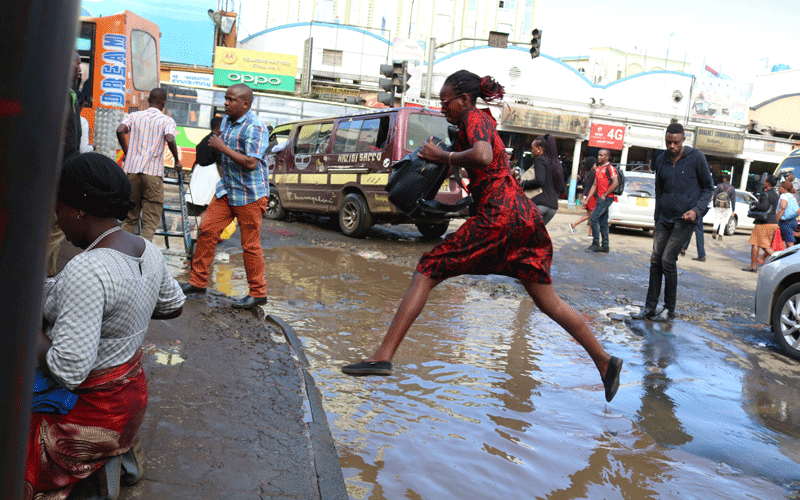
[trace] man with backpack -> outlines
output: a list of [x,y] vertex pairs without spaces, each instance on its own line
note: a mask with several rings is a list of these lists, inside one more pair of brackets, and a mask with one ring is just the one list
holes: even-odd
[[713,206],[716,213],[716,217],[712,231],[712,238],[722,240],[726,226],[735,208],[735,189],[729,182],[730,176],[726,174],[722,176],[722,182],[716,186],[713,196]]
[[608,212],[612,203],[618,199],[615,193],[620,181],[616,167],[609,163],[610,151],[602,148],[598,153],[597,167],[595,173],[595,181],[588,194],[583,197],[582,201],[584,205],[592,196],[597,195],[595,207],[590,217],[593,242],[585,251],[594,252],[609,253],[609,235]]

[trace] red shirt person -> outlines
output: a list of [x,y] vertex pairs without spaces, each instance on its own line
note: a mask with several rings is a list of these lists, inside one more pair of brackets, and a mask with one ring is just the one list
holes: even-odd
[[612,203],[618,200],[614,192],[618,185],[619,181],[616,170],[609,162],[610,152],[606,149],[601,149],[598,153],[598,166],[595,172],[595,181],[588,194],[584,196],[583,203],[596,195],[596,205],[590,217],[590,224],[592,228],[593,243],[585,250],[588,252],[596,252],[609,253],[609,236],[608,211]]

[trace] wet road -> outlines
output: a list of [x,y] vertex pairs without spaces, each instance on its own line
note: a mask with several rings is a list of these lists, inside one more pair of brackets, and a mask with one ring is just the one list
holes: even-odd
[[[621,268],[620,275],[587,288],[568,277],[596,275],[598,262],[566,252],[557,255],[553,273],[565,283],[556,289],[590,321],[599,339],[612,354],[625,358],[620,390],[612,404],[605,403],[599,377],[587,355],[565,332],[537,310],[518,282],[504,277],[461,277],[438,286],[395,358],[395,374],[386,378],[351,378],[340,373],[340,366],[366,356],[380,341],[409,283],[416,258],[427,245],[390,232],[375,235],[375,242],[356,243],[333,236],[328,244],[325,230],[312,227],[308,245],[275,246],[265,249],[270,299],[267,310],[284,318],[301,336],[324,402],[350,495],[352,499],[533,498],[800,498],[800,389],[800,365],[777,353],[767,329],[752,324],[751,310],[738,306],[753,294],[720,286],[708,303],[733,304],[723,314],[686,311],[684,319],[669,325],[614,320],[633,307],[644,295],[631,289],[625,277],[642,271]],[[234,253],[215,264],[211,286],[231,295],[247,293],[240,256]],[[275,238],[306,230],[302,224],[267,226]],[[641,258],[633,245],[604,263]],[[683,272],[681,286],[709,279],[700,273]]]

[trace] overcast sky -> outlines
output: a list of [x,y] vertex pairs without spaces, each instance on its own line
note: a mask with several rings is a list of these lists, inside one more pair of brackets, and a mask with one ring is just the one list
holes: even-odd
[[[641,0],[607,0],[603,2],[590,2],[586,0],[536,0],[535,25],[543,30],[542,53],[554,57],[588,55],[590,48],[608,46],[625,51],[646,52],[648,56],[665,58],[668,50],[670,59],[687,60],[693,64],[693,71],[698,72],[704,64],[740,80],[751,81],[755,74],[767,72],[773,65],[782,63],[800,70],[797,37],[797,0],[669,0],[661,2],[649,2]],[[161,45],[162,61],[207,65],[211,63],[213,27],[206,10],[217,8],[218,0],[82,0],[82,6],[94,15],[107,15],[127,9],[158,24],[162,32]],[[266,2],[275,0],[227,0],[241,14],[240,39],[257,33],[265,29]]]

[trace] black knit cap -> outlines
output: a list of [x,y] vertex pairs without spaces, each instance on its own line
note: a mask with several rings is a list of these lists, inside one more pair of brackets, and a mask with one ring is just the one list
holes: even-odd
[[132,188],[129,180],[123,171],[114,161],[107,157],[96,153],[85,153],[73,157],[63,163],[58,193],[58,200],[67,205],[98,217],[114,217],[120,220],[125,219],[128,211],[134,206],[130,199]]

